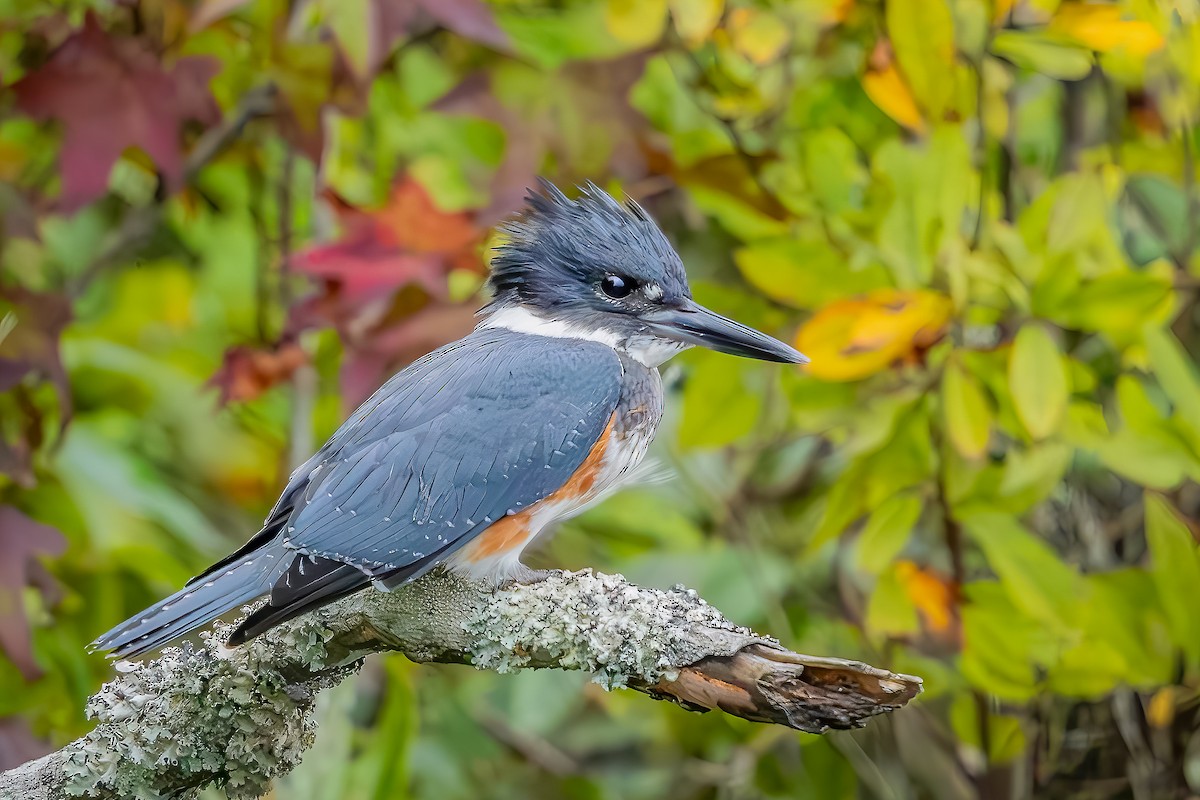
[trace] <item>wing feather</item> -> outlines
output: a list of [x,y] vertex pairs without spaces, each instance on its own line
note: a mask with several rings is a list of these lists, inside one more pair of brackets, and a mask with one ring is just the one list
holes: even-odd
[[[617,407],[623,374],[618,356],[607,346],[589,342],[557,340],[500,330],[484,330],[424,358],[396,376],[360,408],[309,463],[297,471],[285,495],[297,498],[285,525],[287,547],[330,563],[321,569],[306,569],[314,578],[313,593],[321,595],[354,583],[336,564],[351,565],[360,575],[358,586],[376,579],[409,579],[431,568],[507,513],[535,504],[564,485],[587,457]],[[272,602],[298,606],[305,602],[305,575],[290,569],[287,584],[272,593]]]

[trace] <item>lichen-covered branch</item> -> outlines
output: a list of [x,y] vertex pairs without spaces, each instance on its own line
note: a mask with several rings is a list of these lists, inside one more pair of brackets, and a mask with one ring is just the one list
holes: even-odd
[[317,694],[355,671],[367,653],[399,650],[415,661],[463,662],[502,672],[538,667],[590,670],[606,688],[626,686],[698,710],[717,709],[752,720],[778,723],[811,732],[862,725],[868,717],[899,708],[921,691],[921,681],[856,662],[799,655],[734,624],[688,589],[664,591],[636,587],[620,577],[583,572],[553,572],[537,582],[496,589],[439,572],[393,593],[365,591],[270,631],[247,645],[231,650],[219,644],[231,628],[223,623],[201,636],[201,645],[166,649],[157,659],[141,663],[119,662],[118,675],[90,700],[88,714],[98,721],[95,730],[59,751],[0,775],[0,799],[43,800],[72,797],[127,798],[190,797],[208,784],[220,784],[234,800],[261,796],[275,777],[295,768],[314,736],[313,706]]

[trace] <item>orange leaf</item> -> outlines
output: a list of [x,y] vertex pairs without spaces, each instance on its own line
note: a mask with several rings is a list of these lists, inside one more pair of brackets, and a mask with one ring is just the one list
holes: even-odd
[[307,362],[307,354],[294,342],[286,342],[276,347],[258,348],[247,346],[235,346],[226,351],[222,365],[208,383],[219,388],[221,404],[252,401],[271,388],[289,379],[298,368]]
[[896,574],[907,595],[922,617],[931,631],[939,633],[949,630],[953,621],[956,602],[956,590],[950,582],[931,570],[924,569],[910,561],[901,561],[896,564]]
[[388,205],[374,215],[379,225],[380,240],[413,253],[453,254],[467,248],[479,238],[480,234],[468,215],[462,212],[446,212],[436,207],[426,190],[416,180],[409,178],[395,184]]
[[837,301],[823,308],[800,329],[796,339],[797,346],[813,360],[806,370],[815,377],[830,381],[849,381],[862,379],[882,371],[899,362],[911,361],[921,352],[941,340],[953,309],[947,297],[933,292],[921,290],[903,292],[888,289],[873,292],[865,297]]
[[1048,26],[1048,30],[1061,34],[1087,47],[1102,53],[1124,51],[1134,57],[1143,57],[1161,48],[1165,41],[1163,35],[1150,23],[1142,20],[1122,19],[1120,7],[1116,5],[1075,2],[1067,2],[1060,7]]
[[868,69],[861,79],[863,90],[876,106],[897,123],[917,132],[922,132],[925,128],[925,122],[910,88],[896,66],[889,41],[881,38],[876,44],[869,60]]

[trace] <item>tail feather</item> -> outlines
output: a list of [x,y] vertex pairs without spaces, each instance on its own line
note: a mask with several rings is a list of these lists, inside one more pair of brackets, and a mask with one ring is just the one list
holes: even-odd
[[89,650],[111,650],[114,657],[125,658],[135,657],[156,649],[208,623],[234,608],[269,592],[272,584],[286,567],[287,557],[279,547],[268,545],[222,572],[208,575],[203,583],[192,583],[169,597],[112,629],[95,640]]
[[[294,562],[282,581],[273,588],[270,601],[251,613],[230,636],[228,644],[232,646],[243,644],[271,628],[306,612],[358,591],[370,585],[370,579],[353,566],[322,558],[301,557]],[[288,585],[288,578],[307,578],[298,592]]]

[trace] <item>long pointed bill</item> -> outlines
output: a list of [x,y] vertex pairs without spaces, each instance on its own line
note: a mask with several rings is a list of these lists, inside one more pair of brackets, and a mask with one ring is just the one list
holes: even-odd
[[717,351],[734,355],[781,363],[805,364],[810,360],[792,347],[767,335],[711,311],[688,299],[679,307],[658,309],[643,317],[658,335],[683,343],[702,346]]

